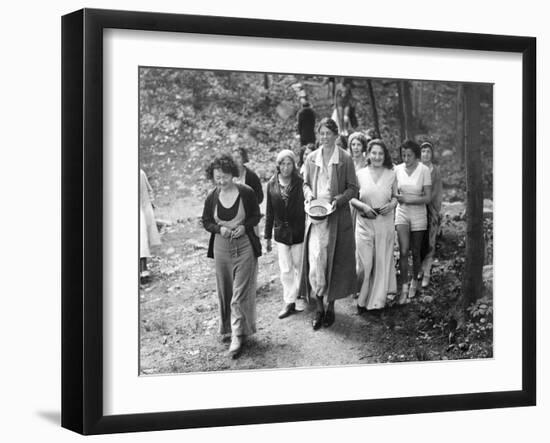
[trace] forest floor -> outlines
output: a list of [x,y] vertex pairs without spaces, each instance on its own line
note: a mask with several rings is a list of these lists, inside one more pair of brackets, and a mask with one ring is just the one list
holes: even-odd
[[[464,222],[460,214],[464,204],[446,202],[444,206],[445,220],[429,287],[421,292],[405,306],[397,306],[392,299],[381,316],[356,315],[356,301],[352,296],[336,302],[336,321],[331,327],[313,331],[311,324],[314,306],[307,306],[303,300],[298,300],[297,309],[301,311],[282,320],[276,317],[283,304],[276,249],[260,257],[257,290],[257,332],[246,343],[240,358],[233,360],[227,356],[228,343],[223,343],[218,333],[218,310],[213,260],[206,257],[209,234],[200,225],[201,204],[197,200],[186,197],[157,210],[157,216],[172,217],[174,223],[161,229],[162,245],[150,263],[153,279],[140,287],[140,373],[148,374],[344,365],[492,357],[492,332],[490,323],[471,323],[456,331],[450,316],[460,292],[460,272],[463,262],[457,253],[464,249]],[[184,217],[173,218],[184,207]]]

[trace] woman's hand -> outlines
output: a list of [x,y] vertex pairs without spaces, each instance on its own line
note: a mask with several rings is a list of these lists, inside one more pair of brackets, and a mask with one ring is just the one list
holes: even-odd
[[229,228],[222,226],[220,229],[220,234],[221,234],[223,238],[230,238],[232,234],[232,232]]
[[377,212],[372,209],[369,205],[365,204],[364,203],[361,211],[364,216],[369,219],[373,219],[377,217]]
[[394,204],[391,202],[390,202],[386,204],[382,206],[381,206],[378,213],[381,215],[385,215],[391,212],[394,208]]
[[234,239],[240,238],[244,233],[245,231],[245,229],[243,225],[240,225],[231,231],[231,238]]
[[266,248],[267,252],[271,252],[272,250],[272,239],[267,239],[266,242]]

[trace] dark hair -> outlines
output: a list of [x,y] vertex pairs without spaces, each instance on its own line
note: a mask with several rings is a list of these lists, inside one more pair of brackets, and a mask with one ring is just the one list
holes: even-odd
[[367,147],[368,141],[367,137],[362,132],[356,131],[358,132],[354,132],[349,136],[348,141],[348,148],[351,153],[351,145],[354,140],[359,140],[362,145],[362,151],[363,153],[367,151]]
[[312,152],[317,149],[317,147],[315,143],[309,143],[301,147],[299,154],[299,161],[298,166],[301,167],[304,161],[304,157],[306,149],[310,149],[311,153]]
[[232,149],[233,153],[234,151],[238,151],[240,153],[242,160],[243,164],[248,163],[249,159],[247,150],[246,149],[246,148],[239,146],[237,146]]
[[235,177],[239,176],[239,172],[237,167],[232,158],[230,154],[221,154],[214,158],[214,160],[207,166],[206,171],[205,170],[207,179],[212,180],[213,176],[214,170],[220,170],[224,173],[233,174],[231,175]]
[[342,148],[342,149],[346,150],[348,147],[348,141],[345,135],[338,135],[336,139],[335,144],[338,142],[341,142]]
[[420,147],[417,143],[412,140],[409,139],[404,141],[400,147],[400,152],[401,158],[402,160],[402,151],[405,149],[410,149],[414,154],[417,159],[419,159],[421,155],[421,151]]
[[[374,146],[379,146],[383,149],[384,155],[383,167],[385,167],[388,169],[393,169],[393,165],[391,157],[388,149],[384,142],[380,139],[374,139],[368,142],[367,152],[370,153],[370,152]],[[367,157],[367,164],[370,165],[371,163],[370,158]]]
[[377,131],[373,128],[370,128],[365,131],[365,135],[368,140],[369,138],[369,141],[373,139],[379,138],[379,135],[377,135]]
[[327,128],[332,132],[337,135],[338,133],[338,127],[336,123],[332,118],[326,117],[319,122],[319,123],[317,127],[317,132],[319,132],[322,127],[326,127]]

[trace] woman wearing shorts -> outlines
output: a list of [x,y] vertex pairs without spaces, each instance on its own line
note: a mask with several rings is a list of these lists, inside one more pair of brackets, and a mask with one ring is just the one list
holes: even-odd
[[[399,305],[406,303],[407,299],[415,296],[417,287],[417,277],[421,269],[421,248],[423,239],[427,229],[427,212],[426,205],[431,201],[431,176],[429,168],[420,162],[421,151],[419,145],[411,140],[407,140],[400,147],[401,157],[403,162],[395,167],[398,192],[396,196],[398,203],[396,210],[395,223],[400,251],[400,258],[399,262],[401,294],[398,301]],[[413,277],[409,285],[409,251],[411,251],[413,259]]]

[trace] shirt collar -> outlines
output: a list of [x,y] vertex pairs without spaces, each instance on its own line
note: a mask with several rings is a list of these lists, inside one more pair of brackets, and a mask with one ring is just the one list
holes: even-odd
[[[333,152],[333,153],[329,161],[327,166],[329,166],[332,164],[338,164],[339,162],[339,149],[336,145]],[[315,164],[321,168],[323,167],[322,148],[321,148],[316,151],[315,150],[316,155],[314,159]]]

